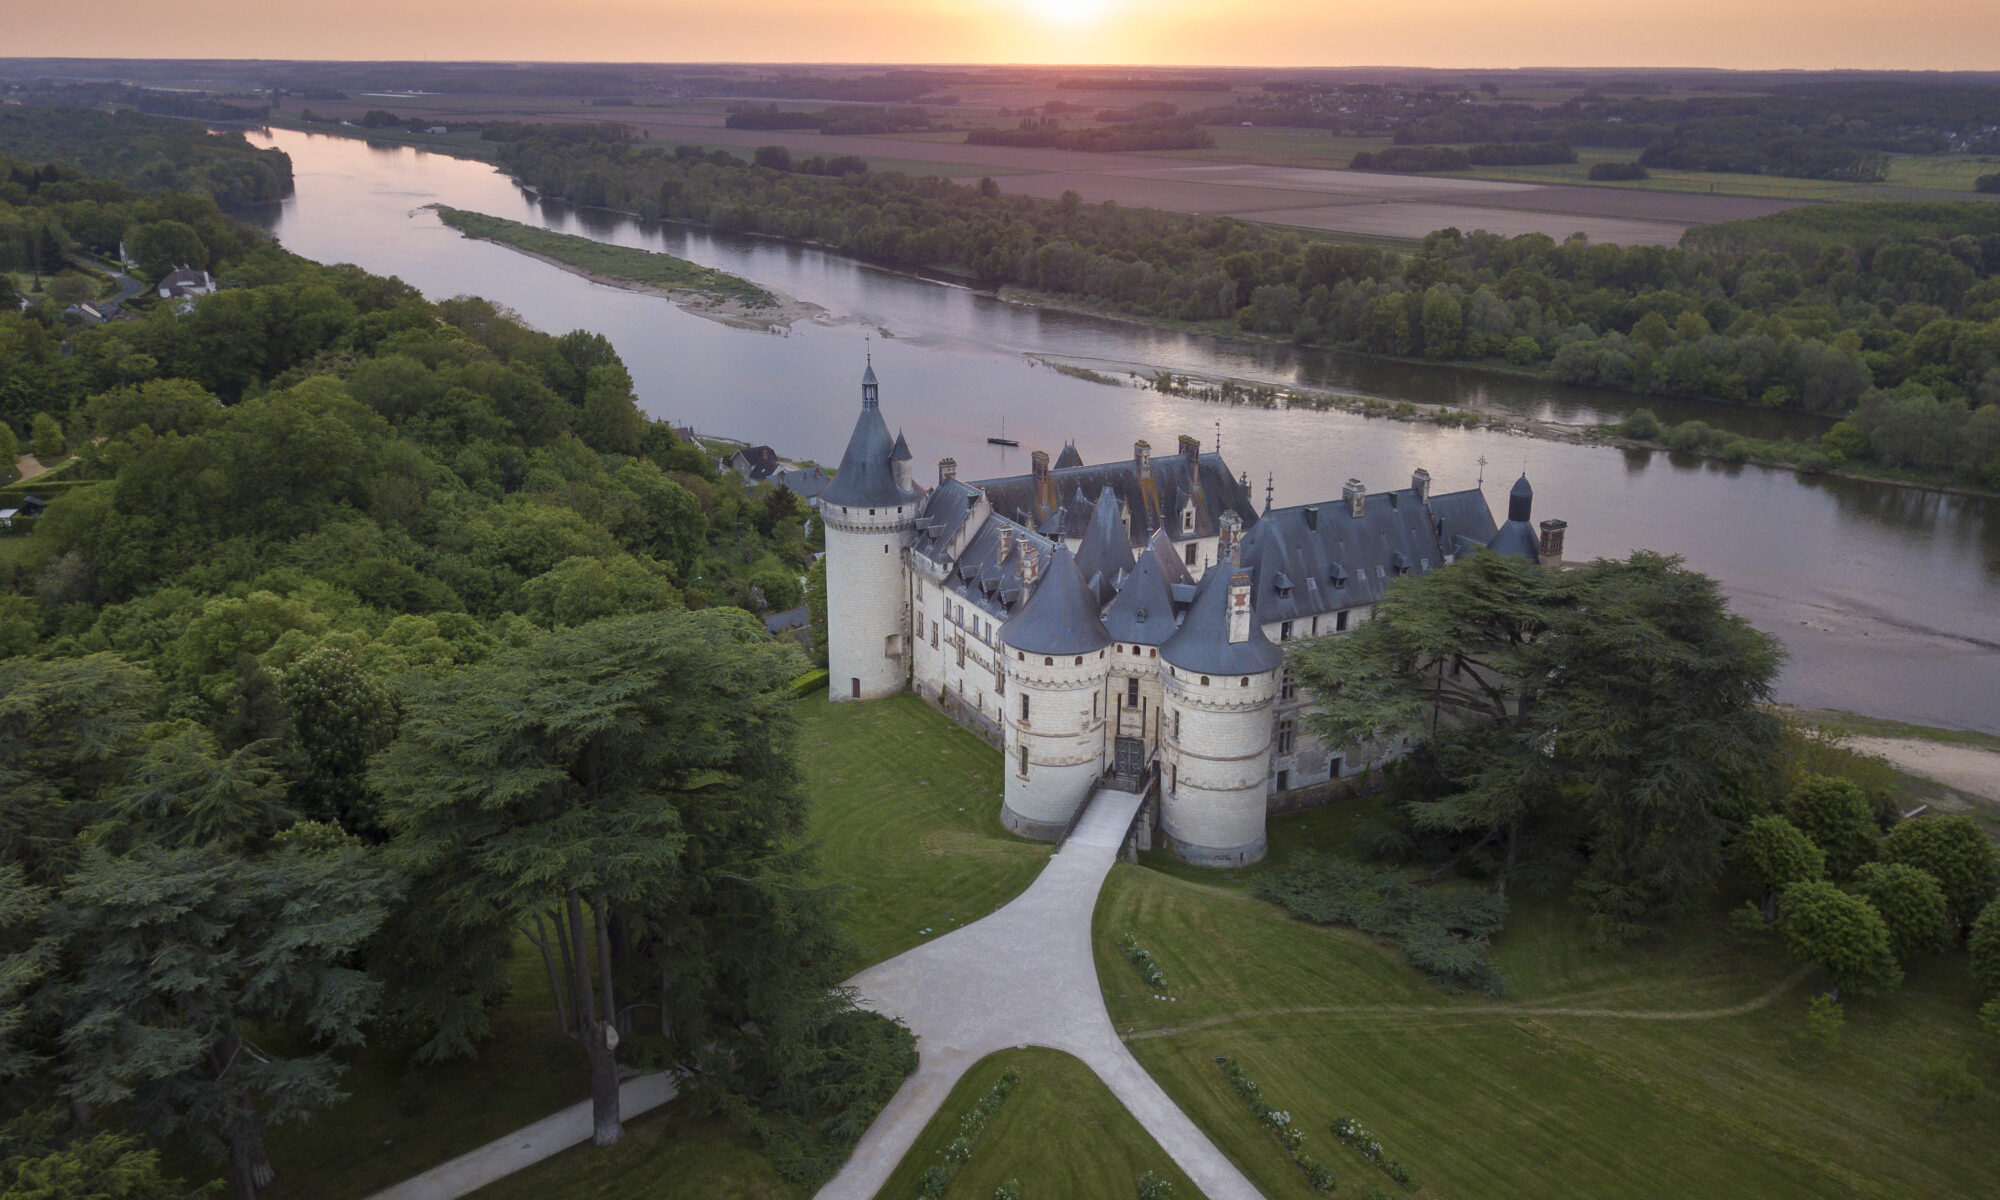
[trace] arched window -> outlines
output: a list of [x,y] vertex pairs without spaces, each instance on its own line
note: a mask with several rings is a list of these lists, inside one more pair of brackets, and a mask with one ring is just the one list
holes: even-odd
[[1075,657],[1075,661],[1073,665],[1079,666],[1083,664],[1083,656],[1079,655]]
[[1240,678],[1239,687],[1247,688],[1249,681],[1248,676]]
[[1053,666],[1053,658],[1051,657],[1045,656],[1045,666]]
[[1200,676],[1200,682],[1202,686],[1208,686],[1210,683],[1210,679],[1207,675]]

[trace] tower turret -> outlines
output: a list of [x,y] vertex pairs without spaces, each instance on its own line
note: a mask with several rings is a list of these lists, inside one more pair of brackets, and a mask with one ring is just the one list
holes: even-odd
[[1029,597],[1000,630],[1001,654],[1007,679],[1004,737],[1006,761],[1002,819],[1009,829],[1030,838],[1057,838],[1089,794],[1104,765],[1105,734],[1104,683],[1109,673],[1108,648],[1113,641],[1100,617],[1097,599],[1086,585],[1070,552],[1057,543]]
[[822,494],[819,514],[825,525],[828,605],[829,695],[834,701],[883,697],[903,688],[907,676],[908,596],[903,559],[920,497],[909,480],[909,450],[900,438],[892,439],[879,410],[879,386],[870,362],[862,379],[862,408],[835,477]]

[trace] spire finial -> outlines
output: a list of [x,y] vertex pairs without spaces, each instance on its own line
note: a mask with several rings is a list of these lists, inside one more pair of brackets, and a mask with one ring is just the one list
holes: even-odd
[[1483,454],[1476,460],[1480,470],[1478,481],[1478,486],[1483,487],[1483,483],[1484,469],[1488,461]]
[[1273,506],[1274,480],[1274,474],[1267,473],[1267,479],[1266,494],[1264,512],[1269,513]]
[[1222,453],[1222,430],[1219,418],[1215,422],[1215,452],[1219,457]]

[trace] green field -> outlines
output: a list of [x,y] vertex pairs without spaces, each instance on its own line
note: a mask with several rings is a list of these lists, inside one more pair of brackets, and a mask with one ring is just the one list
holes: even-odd
[[[1495,953],[1509,990],[1500,1000],[1441,995],[1390,950],[1351,930],[1306,926],[1246,893],[1257,869],[1220,876],[1119,865],[1108,880],[1095,917],[1098,968],[1114,1023],[1138,1029],[1130,1044],[1140,1061],[1273,1200],[1316,1195],[1222,1079],[1215,1057],[1234,1057],[1307,1134],[1306,1149],[1337,1172],[1342,1194],[1361,1195],[1388,1180],[1333,1138],[1328,1125],[1339,1115],[1357,1118],[1414,1174],[1418,1195],[1484,1197],[1968,1197],[1989,1195],[2000,1157],[2000,1098],[1994,1094],[1944,1110],[1918,1083],[1933,1061],[1966,1055],[1990,1079],[1995,1059],[1973,1020],[1974,991],[1961,956],[1917,964],[1901,991],[1881,999],[1846,1001],[1848,1027],[1837,1047],[1809,1052],[1798,1040],[1814,981],[1773,946],[1740,947],[1722,931],[1720,913],[1674,926],[1659,943],[1614,951],[1592,948],[1578,911],[1558,902],[1520,897]],[[1274,858],[1310,845],[1345,850],[1359,814],[1338,808],[1273,821]],[[1140,986],[1114,943],[1129,931],[1154,953],[1178,1000],[1169,1013]]]
[[774,307],[778,301],[773,294],[743,279],[660,252],[602,242],[470,211],[433,205],[443,223],[470,237],[497,243],[552,260],[597,277],[674,291],[684,291],[740,302],[750,309]]
[[1381,150],[1393,144],[1390,138],[1368,138],[1336,135],[1325,130],[1267,126],[1207,126],[1216,143],[1212,148],[1197,150],[1138,151],[1136,156],[1246,163],[1291,167],[1343,169],[1356,152]]
[[1033,1048],[994,1054],[974,1065],[960,1081],[875,1200],[907,1200],[918,1195],[918,1182],[925,1169],[941,1161],[938,1153],[955,1137],[960,1117],[972,1109],[1010,1067],[1021,1077],[945,1194],[943,1200],[988,1200],[1004,1181],[1019,1181],[1024,1198],[1125,1200],[1135,1194],[1137,1179],[1149,1170],[1171,1184],[1175,1200],[1200,1200],[1203,1196],[1090,1069],[1074,1057],[1051,1049]]
[[[999,824],[1000,754],[911,695],[875,703],[831,705],[817,697],[799,701],[801,755],[813,801],[811,824],[824,876],[845,888],[856,970],[925,940],[1000,906],[1024,889],[1048,858],[1050,847],[1010,836]],[[305,1124],[274,1129],[269,1146],[279,1177],[270,1200],[355,1200],[587,1097],[587,1074],[580,1049],[556,1031],[539,960],[524,948],[513,961],[514,993],[495,1019],[495,1037],[474,1060],[427,1069],[412,1088],[399,1056],[380,1046],[359,1053],[344,1083],[351,1097]],[[751,1139],[671,1104],[630,1124],[627,1139],[606,1155],[583,1147],[494,1186],[493,1195],[552,1195],[606,1197],[794,1197]]]

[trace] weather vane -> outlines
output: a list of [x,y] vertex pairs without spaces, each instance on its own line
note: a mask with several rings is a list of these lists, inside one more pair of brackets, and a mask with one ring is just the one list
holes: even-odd
[[1483,487],[1484,469],[1488,461],[1483,454],[1476,460],[1480,470],[1478,481],[1478,486]]

